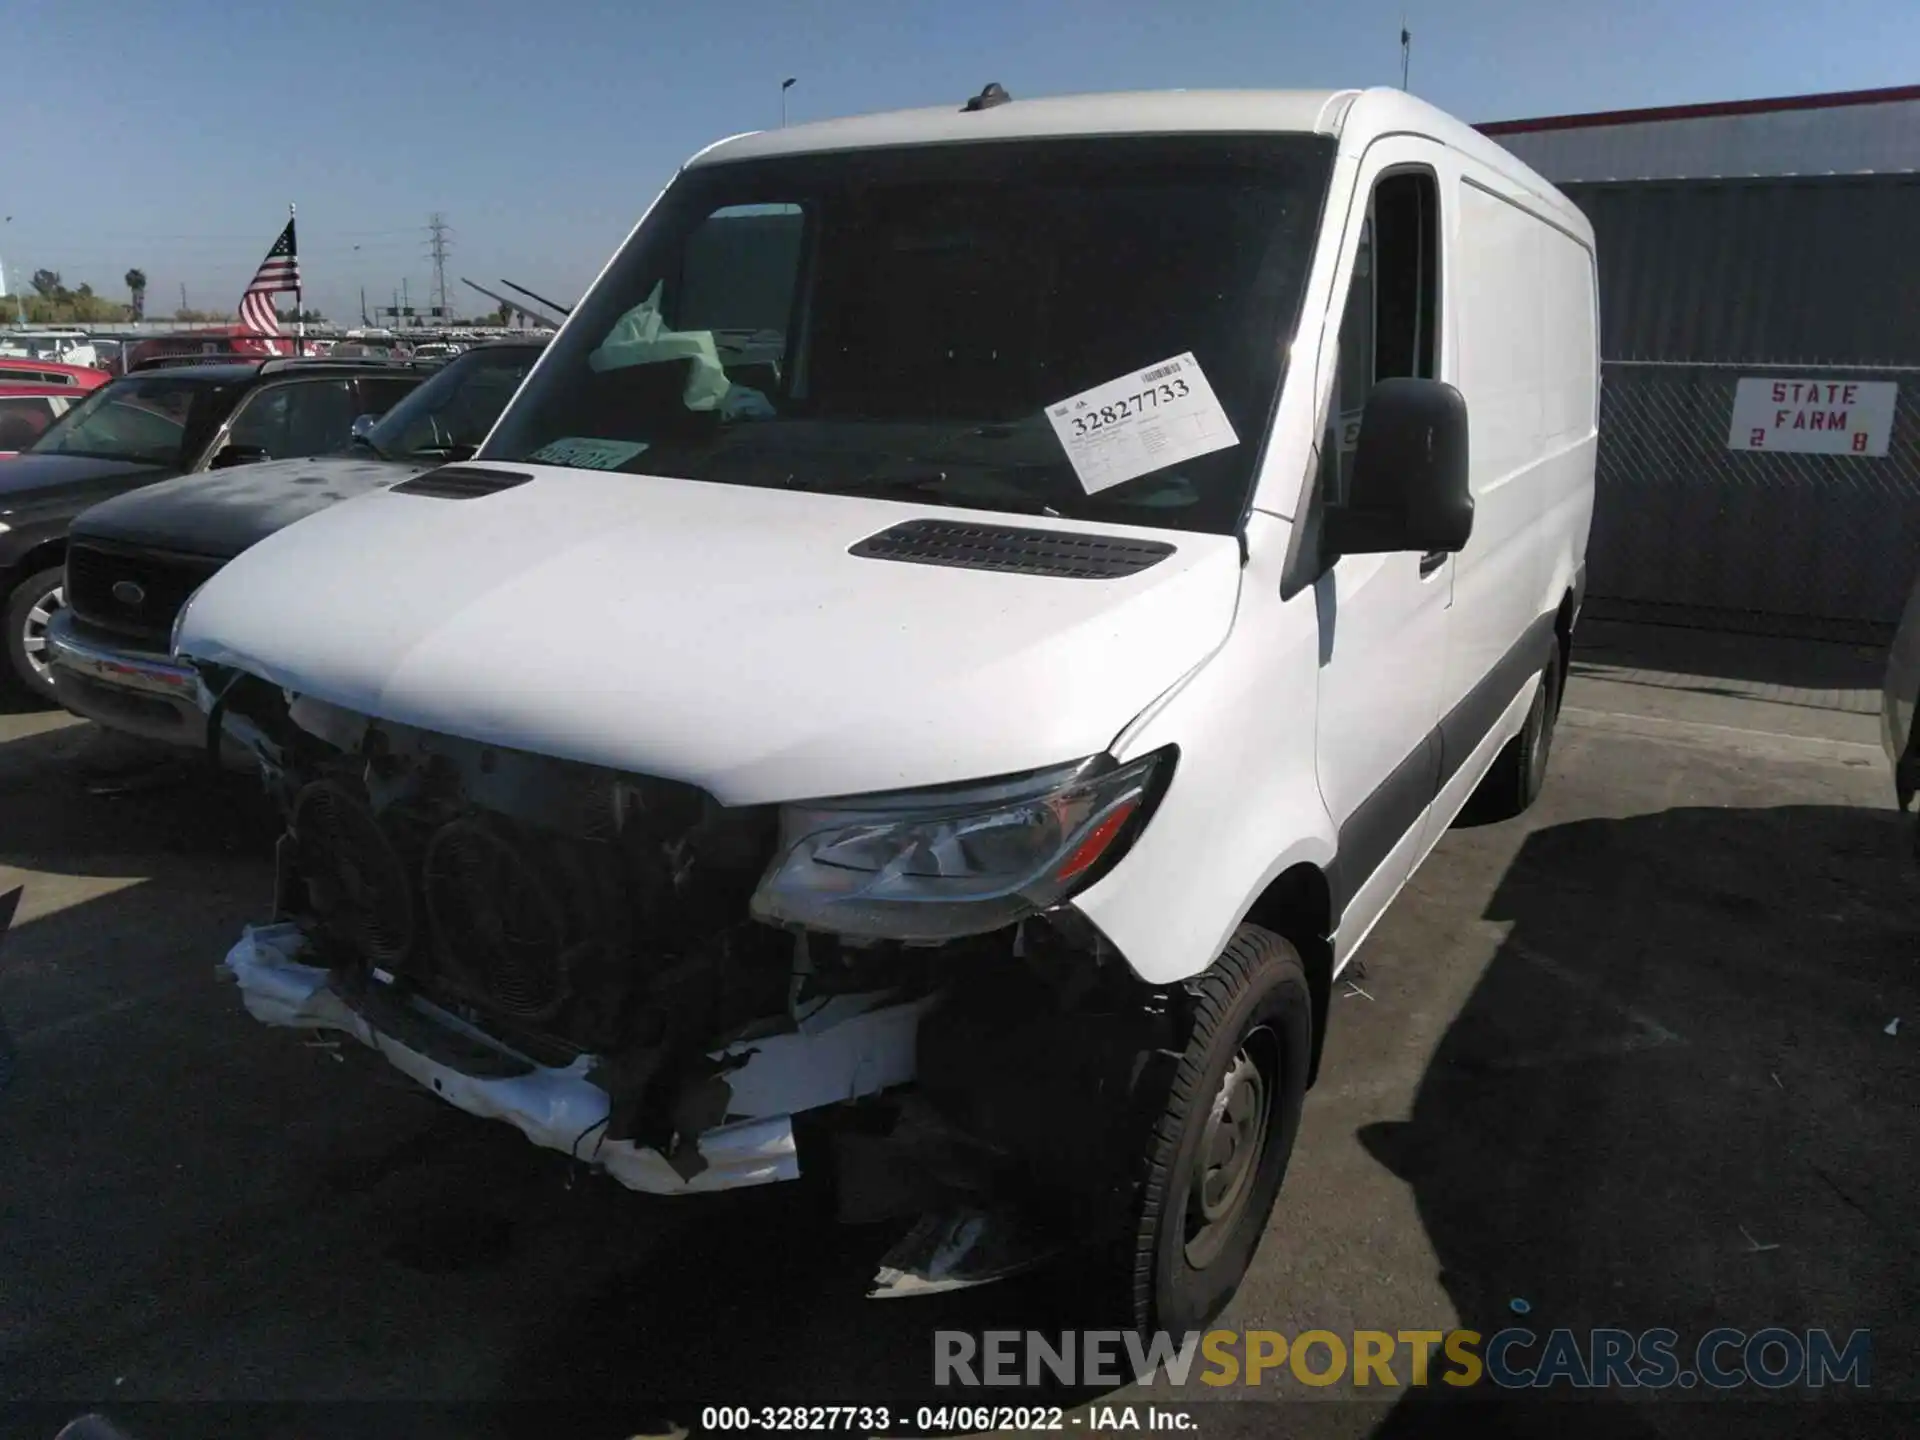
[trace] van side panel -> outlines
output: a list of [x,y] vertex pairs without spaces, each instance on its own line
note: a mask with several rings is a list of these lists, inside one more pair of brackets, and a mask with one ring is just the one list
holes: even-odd
[[1589,245],[1559,230],[1549,229],[1544,240],[1549,285],[1548,346],[1554,370],[1549,381],[1547,443],[1554,460],[1545,499],[1547,532],[1554,546],[1546,600],[1557,608],[1561,596],[1576,588],[1576,578],[1584,568],[1593,510],[1600,378],[1596,257]]
[[1443,780],[1481,759],[1488,724],[1513,724],[1510,701],[1537,669],[1538,620],[1554,612],[1583,554],[1591,511],[1596,362],[1591,256],[1582,243],[1531,208],[1535,198],[1496,173],[1467,161],[1458,189],[1457,227],[1449,276],[1455,299],[1456,382],[1467,401],[1475,514],[1472,538],[1455,562],[1453,624],[1442,694],[1444,745]]

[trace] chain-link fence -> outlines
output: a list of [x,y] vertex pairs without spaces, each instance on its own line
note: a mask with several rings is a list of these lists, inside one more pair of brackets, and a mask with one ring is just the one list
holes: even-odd
[[[1920,367],[1880,368],[1608,361],[1604,366],[1594,517],[1589,553],[1589,589],[1599,613],[1776,634],[1875,642],[1887,639],[1920,568]],[[1733,450],[1728,443],[1737,381],[1754,376],[1843,382],[1893,381],[1899,388],[1886,457]]]

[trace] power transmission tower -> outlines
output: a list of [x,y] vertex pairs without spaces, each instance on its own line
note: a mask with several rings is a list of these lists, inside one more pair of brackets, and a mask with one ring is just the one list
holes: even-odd
[[429,234],[428,253],[432,263],[433,285],[431,304],[436,308],[438,317],[443,324],[451,320],[446,284],[446,261],[452,245],[452,231],[441,212],[432,212],[427,227]]

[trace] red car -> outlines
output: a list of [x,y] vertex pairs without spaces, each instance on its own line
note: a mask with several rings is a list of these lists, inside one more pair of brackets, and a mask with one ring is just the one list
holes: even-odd
[[104,384],[111,378],[106,370],[12,356],[0,356],[0,386],[35,385],[72,389],[77,395],[83,395]]
[[205,356],[212,360],[228,360],[236,356],[262,359],[293,354],[293,337],[272,339],[234,325],[153,337],[128,344],[122,352],[121,372],[130,373],[143,362],[160,357]]
[[30,447],[49,426],[94,387],[90,385],[83,389],[75,385],[18,383],[0,375],[0,458],[6,458]]

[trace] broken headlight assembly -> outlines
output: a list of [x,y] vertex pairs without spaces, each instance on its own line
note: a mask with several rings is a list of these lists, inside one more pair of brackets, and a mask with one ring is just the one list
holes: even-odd
[[1176,756],[1171,747],[1121,765],[1106,755],[1029,774],[974,784],[788,805],[781,810],[779,847],[752,900],[755,918],[861,938],[938,942],[989,932],[1055,907],[1110,868],[1132,844],[1171,778]]

